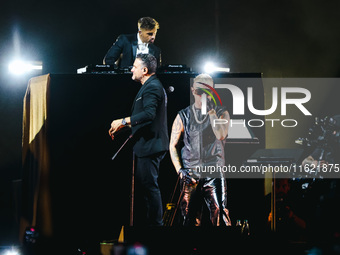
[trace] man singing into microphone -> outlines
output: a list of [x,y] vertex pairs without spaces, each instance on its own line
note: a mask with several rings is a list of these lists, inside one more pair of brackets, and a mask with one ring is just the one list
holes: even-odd
[[[231,224],[228,211],[225,207],[226,201],[226,183],[223,173],[219,173],[214,176],[197,172],[197,167],[211,167],[223,166],[225,163],[224,146],[228,131],[229,124],[213,125],[214,120],[219,119],[224,119],[228,124],[230,119],[228,111],[224,107],[212,105],[211,97],[206,95],[207,99],[207,113],[202,115],[202,98],[204,93],[213,88],[213,79],[207,74],[200,74],[194,80],[191,90],[195,100],[193,104],[182,110],[177,114],[172,127],[170,142],[170,156],[176,171],[182,180],[183,197],[180,204],[183,221],[183,226],[201,226],[201,213],[202,205],[206,205],[209,211],[211,225],[216,226],[224,225],[228,226]],[[177,148],[182,136],[183,140],[183,146],[180,154]]]
[[[156,76],[157,60],[152,54],[138,54],[132,68],[132,79],[143,84],[136,96],[132,108],[132,113],[130,117],[115,120],[111,123],[111,127],[108,132],[112,138],[117,131],[126,126],[130,126],[135,143],[133,148],[135,155],[135,175],[136,193],[141,196],[144,203],[144,212],[138,214],[143,216],[140,223],[152,226],[162,226],[163,222],[162,218],[163,214],[161,195],[158,183],[159,166],[161,161],[168,150],[169,142],[167,123],[167,95],[161,83]],[[136,203],[138,202],[136,196]]]

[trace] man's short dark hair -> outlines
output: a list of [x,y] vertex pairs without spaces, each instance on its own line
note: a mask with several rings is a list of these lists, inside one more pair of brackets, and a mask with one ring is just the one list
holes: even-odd
[[153,30],[154,28],[159,29],[159,23],[154,19],[150,17],[143,17],[138,20],[138,29],[141,30],[141,29],[146,30]]
[[142,62],[144,67],[147,67],[148,71],[148,74],[151,74],[156,73],[157,65],[157,59],[151,54],[139,54],[135,57],[141,59]]

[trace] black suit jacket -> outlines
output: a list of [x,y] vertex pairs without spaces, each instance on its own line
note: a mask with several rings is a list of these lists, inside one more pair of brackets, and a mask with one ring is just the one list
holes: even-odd
[[142,86],[136,96],[132,107],[131,122],[132,133],[135,141],[134,150],[135,154],[139,157],[145,157],[163,151],[168,151],[169,145],[169,141],[167,121],[167,95],[161,83],[156,75],[152,75]]
[[[126,35],[124,34],[119,36],[116,41],[111,47],[104,58],[104,63],[106,64],[115,65],[115,62],[120,58],[118,65],[121,68],[132,67],[136,56],[138,40],[137,39],[137,33],[135,34],[130,34]],[[158,47],[151,43],[150,42],[149,46],[149,53],[155,56],[157,60],[158,68],[161,64],[161,51]]]

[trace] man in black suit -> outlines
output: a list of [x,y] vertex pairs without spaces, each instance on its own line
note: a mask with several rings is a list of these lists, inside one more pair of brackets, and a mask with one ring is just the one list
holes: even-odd
[[137,54],[144,53],[144,54],[149,53],[156,57],[158,66],[162,65],[161,64],[161,51],[154,43],[156,37],[157,31],[159,28],[159,23],[154,19],[150,17],[143,17],[138,20],[138,33],[134,34],[124,34],[119,36],[116,41],[108,51],[104,58],[103,63],[117,66],[121,68],[131,68],[133,64]]
[[160,163],[168,149],[169,141],[167,123],[167,95],[161,83],[156,76],[157,60],[152,54],[138,54],[132,68],[132,79],[142,84],[142,85],[133,103],[131,116],[115,120],[111,123],[111,127],[109,133],[112,138],[117,131],[126,126],[130,125],[135,142],[133,149],[135,154],[135,176],[136,190],[138,190],[138,195],[142,194],[145,205],[144,223],[148,225],[159,226],[163,225],[162,217],[163,213],[161,196],[158,184],[158,176]]

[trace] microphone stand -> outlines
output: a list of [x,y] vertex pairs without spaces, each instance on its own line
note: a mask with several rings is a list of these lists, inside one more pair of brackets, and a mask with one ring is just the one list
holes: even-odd
[[[131,180],[131,186],[130,203],[130,226],[133,226],[133,222],[134,204],[134,178],[135,170],[134,165],[135,167],[134,161],[135,163],[135,155],[133,151],[133,158]],[[118,154],[123,148],[126,144],[133,136],[133,134],[130,134],[129,136],[118,150],[114,155],[112,158],[112,160],[114,160]]]

